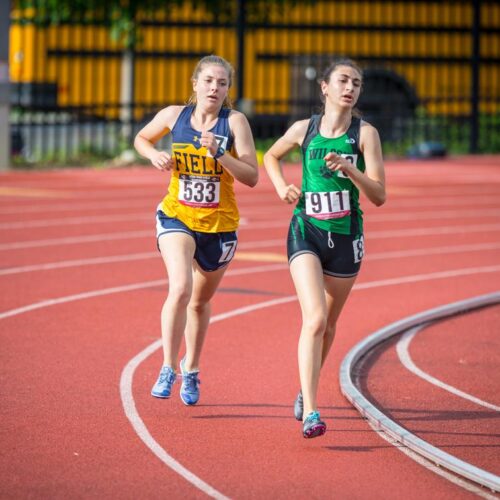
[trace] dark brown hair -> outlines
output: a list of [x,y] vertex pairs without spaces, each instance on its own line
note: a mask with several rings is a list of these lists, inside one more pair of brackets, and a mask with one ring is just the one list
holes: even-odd
[[[331,62],[329,66],[325,69],[319,81],[320,83],[322,82],[329,83],[332,74],[338,67],[345,66],[350,67],[357,71],[360,75],[363,81],[363,72],[359,65],[353,60],[349,58],[338,58]],[[352,114],[357,117],[361,117],[361,114],[359,110],[353,107]],[[323,104],[323,111],[324,113],[325,96],[321,93],[320,97]]]

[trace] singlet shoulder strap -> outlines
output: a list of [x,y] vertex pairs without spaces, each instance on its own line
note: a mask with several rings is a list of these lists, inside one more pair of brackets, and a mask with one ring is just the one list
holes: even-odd
[[231,151],[233,147],[234,137],[229,124],[229,116],[232,109],[223,107],[219,112],[218,117],[218,121],[213,130],[216,135],[227,138],[227,142],[222,144],[225,150]]
[[231,111],[231,109],[229,108],[222,107],[220,110],[218,117],[221,118],[228,118]]
[[352,147],[354,153],[359,153],[360,128],[361,124],[361,118],[353,116],[351,120],[351,123],[346,133],[346,134],[351,140]]
[[321,114],[312,115],[309,121],[308,128],[301,147],[303,153],[305,153],[309,144],[314,137],[318,134],[320,125],[321,119],[323,115]]
[[189,126],[191,116],[193,112],[194,108],[194,106],[190,105],[186,105],[182,110],[177,119],[174,125],[172,130],[177,128],[178,129],[185,126],[187,123]]

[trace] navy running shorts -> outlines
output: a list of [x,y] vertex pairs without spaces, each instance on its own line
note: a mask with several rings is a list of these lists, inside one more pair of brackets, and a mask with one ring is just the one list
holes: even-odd
[[162,235],[173,232],[183,232],[189,234],[195,240],[196,248],[194,258],[202,270],[209,272],[218,270],[218,269],[227,265],[234,257],[237,245],[237,232],[206,233],[190,230],[180,219],[168,217],[163,211],[158,210],[156,216],[156,226],[157,242]]

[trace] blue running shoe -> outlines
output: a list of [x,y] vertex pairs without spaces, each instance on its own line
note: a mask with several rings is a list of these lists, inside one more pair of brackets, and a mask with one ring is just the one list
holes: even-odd
[[323,435],[326,431],[326,424],[322,421],[321,421],[319,412],[315,411],[310,413],[306,418],[303,424],[303,436],[306,438],[312,438],[317,437]]
[[201,383],[198,377],[198,371],[188,372],[184,370],[185,357],[183,358],[180,364],[181,371],[182,375],[182,383],[180,391],[180,396],[182,400],[185,405],[194,405],[198,402],[200,394],[198,385]]
[[169,398],[171,393],[172,386],[176,379],[176,374],[170,366],[163,366],[160,372],[159,377],[152,390],[151,395],[158,398]]
[[299,392],[296,399],[294,403],[294,415],[297,421],[302,421],[303,417],[303,398],[302,393],[300,390]]

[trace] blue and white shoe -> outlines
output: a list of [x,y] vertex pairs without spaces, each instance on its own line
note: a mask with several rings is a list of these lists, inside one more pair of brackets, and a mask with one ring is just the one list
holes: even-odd
[[198,377],[198,371],[188,372],[184,370],[185,358],[183,358],[180,363],[180,365],[182,376],[182,383],[180,391],[180,396],[182,400],[185,405],[194,405],[198,402],[200,394],[198,385],[201,383]]
[[304,421],[303,426],[303,436],[306,438],[312,438],[317,437],[323,435],[326,431],[326,424],[322,421],[321,421],[319,412],[313,411],[308,415]]
[[161,370],[157,381],[153,387],[151,393],[152,396],[159,398],[169,398],[171,393],[172,386],[176,379],[176,374],[170,366],[163,366]]

